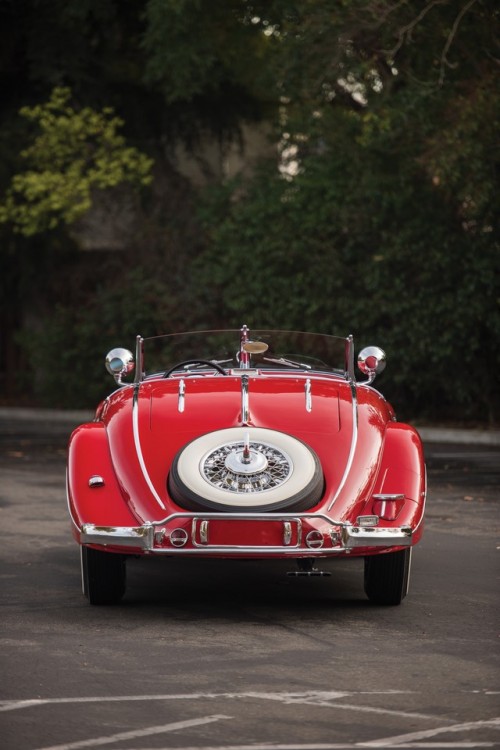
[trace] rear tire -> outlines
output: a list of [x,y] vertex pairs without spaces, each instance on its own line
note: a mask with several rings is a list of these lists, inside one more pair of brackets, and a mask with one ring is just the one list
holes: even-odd
[[408,547],[403,550],[394,552],[364,557],[364,590],[369,600],[375,604],[386,605],[399,605],[408,592],[411,563],[411,554],[412,548]]
[[84,594],[92,605],[106,605],[118,603],[122,598],[126,589],[126,555],[105,552],[84,546],[81,546],[81,555],[82,588]]

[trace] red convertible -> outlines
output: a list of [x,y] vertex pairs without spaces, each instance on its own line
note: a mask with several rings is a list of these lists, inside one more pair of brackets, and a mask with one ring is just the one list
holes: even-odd
[[322,575],[319,565],[324,558],[364,557],[364,589],[370,602],[397,606],[407,594],[412,548],[421,538],[426,494],[426,478],[422,444],[416,429],[397,421],[392,407],[371,384],[385,366],[385,353],[376,346],[362,349],[356,361],[364,379],[356,381],[353,339],[309,333],[243,329],[197,332],[137,339],[135,357],[127,349],[113,349],[106,357],[106,366],[119,387],[98,406],[94,421],[79,426],[70,437],[67,478],[67,494],[73,534],[81,549],[83,592],[92,605],[118,603],[126,590],[126,561],[129,556],[190,556],[223,558],[286,559],[293,563],[292,575]]

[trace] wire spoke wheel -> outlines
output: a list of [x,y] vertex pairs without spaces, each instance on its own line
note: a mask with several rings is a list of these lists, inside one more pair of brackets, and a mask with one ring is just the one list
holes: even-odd
[[216,449],[203,459],[201,465],[203,474],[211,485],[233,492],[261,492],[278,487],[286,481],[293,470],[291,459],[282,451],[275,447],[261,442],[242,442],[228,443]]
[[323,476],[319,460],[310,447],[293,437],[276,431],[260,428],[231,428],[206,434],[194,440],[183,448],[174,460],[169,478],[169,491],[173,499],[182,507],[189,509],[206,509],[226,511],[244,511],[305,510],[318,503],[323,491]]

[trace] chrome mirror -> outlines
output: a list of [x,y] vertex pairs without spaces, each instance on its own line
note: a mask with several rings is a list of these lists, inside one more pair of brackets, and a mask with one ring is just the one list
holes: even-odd
[[124,385],[122,378],[126,375],[134,370],[134,359],[133,355],[129,350],[122,348],[114,348],[108,352],[105,362],[106,369],[114,378],[118,385]]
[[375,378],[379,374],[386,368],[386,355],[384,351],[378,347],[374,346],[370,346],[362,349],[358,356],[357,364],[362,373],[368,376],[368,383],[371,383]]

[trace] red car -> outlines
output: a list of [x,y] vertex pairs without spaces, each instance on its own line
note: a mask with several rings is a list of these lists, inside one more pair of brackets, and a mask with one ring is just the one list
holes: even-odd
[[185,556],[290,560],[294,575],[321,575],[320,565],[324,558],[363,557],[365,594],[375,604],[398,605],[407,594],[412,546],[422,538],[426,480],[422,443],[415,429],[396,420],[393,408],[371,384],[385,366],[385,353],[375,346],[361,350],[357,362],[364,380],[355,379],[353,339],[310,333],[242,329],[198,332],[137,339],[135,357],[126,349],[112,349],[105,362],[119,387],[98,406],[94,421],[79,426],[70,437],[67,480],[67,491],[73,534],[81,549],[83,592],[93,605],[119,602],[126,590],[127,556]]

